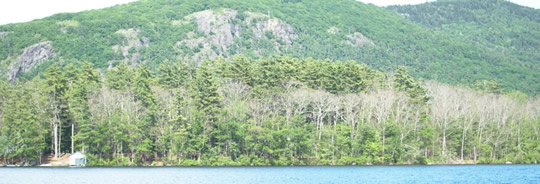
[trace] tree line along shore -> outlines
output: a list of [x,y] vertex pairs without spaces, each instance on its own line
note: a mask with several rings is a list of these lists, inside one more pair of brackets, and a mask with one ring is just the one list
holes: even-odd
[[157,68],[151,69],[144,65],[130,66],[121,63],[102,70],[95,69],[90,62],[63,65],[53,64],[35,78],[11,83],[0,80],[0,159],[5,164],[10,164],[39,162],[41,156],[81,151],[88,156],[88,166],[129,166],[152,165],[189,166],[198,165],[218,166],[261,165],[340,165],[498,163],[537,163],[540,158],[540,97],[530,97],[519,91],[502,91],[497,83],[490,81],[479,81],[472,87],[453,86],[432,81],[417,80],[410,76],[404,66],[390,73],[384,73],[353,61],[344,62],[306,58],[280,57],[253,59],[238,55],[228,59],[219,58],[196,63],[188,63],[181,61],[165,61]]

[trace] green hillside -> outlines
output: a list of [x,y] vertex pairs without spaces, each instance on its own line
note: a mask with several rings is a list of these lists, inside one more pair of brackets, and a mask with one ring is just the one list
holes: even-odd
[[[455,84],[472,84],[479,80],[495,80],[507,89],[516,89],[536,95],[540,90],[538,66],[538,51],[531,46],[539,44],[533,31],[538,29],[537,19],[525,17],[537,17],[538,11],[524,8],[514,10],[516,17],[521,17],[522,22],[515,29],[527,26],[534,27],[529,34],[524,34],[529,50],[514,48],[510,45],[476,41],[474,35],[456,37],[453,32],[443,31],[408,20],[390,10],[350,0],[329,1],[321,0],[302,1],[298,0],[254,0],[244,1],[236,0],[212,1],[192,0],[169,0],[143,1],[103,9],[74,13],[59,14],[32,22],[0,26],[0,71],[19,78],[28,79],[33,77],[52,63],[77,63],[89,61],[102,68],[120,63],[136,64],[143,63],[153,68],[164,61],[181,59],[187,62],[200,62],[204,59],[220,56],[227,58],[238,53],[256,58],[278,55],[287,55],[304,58],[343,60],[351,59],[385,71],[392,71],[399,65],[408,66],[414,76]],[[26,52],[33,56],[41,56],[31,62],[22,62],[20,58],[25,58],[25,48],[43,49],[34,45],[40,43],[51,48],[41,52]],[[506,38],[512,35],[505,28],[500,35]],[[493,6],[517,6],[509,3],[500,3]],[[12,72],[19,68],[22,72]],[[512,24],[507,29],[514,29]]]
[[[538,94],[540,87],[540,14],[540,10],[518,5],[502,0],[442,0],[418,5],[396,6],[392,6],[388,8],[401,14],[405,18],[428,27],[435,33],[451,35],[453,37],[472,42],[482,49],[492,53],[497,53],[497,57],[504,60],[505,65],[495,64],[490,72],[496,76],[502,77],[498,81],[502,81],[505,85],[517,88],[524,85],[533,85],[529,87],[527,91]],[[523,75],[528,72],[532,75]],[[490,59],[485,62],[491,63]],[[524,68],[528,68],[528,70],[521,70]],[[524,82],[531,81],[532,83]]]
[[476,2],[449,1],[413,6],[383,8],[348,0],[329,1],[325,0],[243,0],[204,1],[200,0],[158,0],[136,2],[104,9],[70,14],[61,14],[32,22],[0,26],[0,80],[0,165],[65,165],[56,159],[79,150],[88,157],[88,166],[250,166],[416,164],[531,164],[540,162],[540,108],[538,58],[538,11],[496,0]]

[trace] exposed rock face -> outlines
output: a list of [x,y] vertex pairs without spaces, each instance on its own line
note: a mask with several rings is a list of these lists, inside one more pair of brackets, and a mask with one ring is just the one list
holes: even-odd
[[362,33],[356,32],[352,34],[346,35],[346,38],[349,40],[345,40],[344,43],[357,47],[363,46],[366,45],[375,45],[375,43],[371,40],[362,34]]
[[214,58],[218,56],[230,57],[230,48],[236,44],[234,41],[249,30],[242,30],[242,25],[246,25],[251,28],[253,35],[258,38],[263,38],[270,32],[273,36],[271,41],[275,47],[275,51],[280,52],[280,47],[287,49],[291,47],[293,40],[297,37],[292,26],[283,21],[263,14],[250,12],[244,12],[245,17],[242,21],[238,16],[239,13],[235,10],[229,9],[222,9],[218,10],[206,10],[194,13],[185,17],[181,20],[172,21],[172,25],[185,25],[191,22],[197,25],[197,32],[191,32],[183,39],[177,42],[177,47],[188,47],[196,52],[191,56],[187,56],[183,59],[201,61],[207,58]]
[[[132,65],[135,65],[140,58],[140,54],[139,51],[144,47],[148,47],[150,42],[148,38],[144,37],[140,38],[138,36],[140,31],[137,29],[121,29],[116,32],[116,33],[121,34],[126,38],[122,44],[123,45],[115,45],[112,49],[116,52],[120,52],[124,58],[125,63],[126,62],[131,62]],[[132,52],[134,48],[134,53],[130,53],[130,49]]]
[[8,32],[0,32],[0,39],[1,39],[5,38],[8,34]]
[[196,48],[200,51],[194,54],[190,59],[197,61],[201,61],[207,58],[214,58],[220,55],[226,55],[223,53],[227,53],[228,49],[233,43],[234,38],[240,36],[240,27],[231,23],[236,16],[238,11],[228,9],[224,9],[220,12],[215,12],[211,10],[206,10],[194,13],[185,17],[186,20],[195,22],[197,25],[197,31],[204,33],[205,36],[196,38],[196,33],[192,32],[187,35],[187,39],[178,42],[176,46],[184,45],[192,49]]
[[289,46],[292,44],[292,40],[298,38],[292,26],[283,21],[276,18],[272,18],[265,14],[249,12],[244,12],[247,16],[246,21],[250,26],[253,21],[258,19],[258,20],[254,27],[252,27],[254,35],[260,38],[260,37],[266,36],[264,34],[269,31],[273,34],[273,36],[279,39],[284,42],[285,46]]
[[26,72],[39,65],[44,61],[52,58],[54,55],[53,49],[50,41],[46,41],[27,47],[24,51],[9,67],[7,75],[8,80],[13,81],[16,79],[17,75],[21,72]]
[[329,27],[331,28],[327,29],[327,32],[331,34],[335,34],[334,35],[340,32],[340,29],[336,27]]

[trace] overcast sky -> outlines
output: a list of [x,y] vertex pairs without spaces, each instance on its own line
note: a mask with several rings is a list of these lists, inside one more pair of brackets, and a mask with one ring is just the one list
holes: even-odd
[[[357,0],[359,1],[367,3],[371,3],[380,6],[384,6],[400,4],[418,4],[430,1],[436,1],[434,0]],[[540,0],[509,0],[509,1],[525,6],[533,7],[539,9],[540,7]]]
[[[24,22],[46,17],[56,13],[69,12],[76,12],[85,10],[96,9],[112,6],[117,4],[121,4],[131,2],[136,0],[1,0],[4,2],[0,2],[0,24]],[[398,4],[417,4],[432,0],[358,0],[367,3],[372,3],[379,6],[384,6]],[[515,3],[536,8],[540,8],[540,0],[509,0]]]

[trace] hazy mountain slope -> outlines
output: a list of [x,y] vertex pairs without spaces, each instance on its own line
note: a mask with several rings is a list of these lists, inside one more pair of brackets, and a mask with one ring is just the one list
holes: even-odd
[[[387,9],[361,3],[351,0],[328,1],[324,0],[251,0],[245,1],[235,0],[213,1],[191,0],[160,0],[156,1],[141,1],[109,8],[78,13],[60,14],[43,19],[25,23],[0,26],[0,69],[3,74],[12,73],[9,78],[15,76],[26,78],[32,77],[52,62],[71,62],[90,61],[102,68],[122,62],[134,64],[143,63],[153,66],[165,60],[183,59],[188,62],[198,62],[205,58],[212,58],[218,56],[229,57],[236,54],[242,54],[252,57],[280,55],[289,55],[300,57],[326,58],[343,60],[352,59],[383,70],[392,70],[399,65],[409,66],[414,76],[440,80],[440,82],[469,84],[479,80],[494,79],[509,88],[518,89],[531,93],[538,93],[540,87],[536,79],[539,73],[536,65],[517,65],[515,54],[506,54],[499,49],[464,37],[457,37],[444,31],[434,31],[429,27],[412,22]],[[52,49],[32,47],[51,42]],[[535,58],[524,58],[522,63],[533,63]],[[28,60],[29,56],[42,56]],[[30,47],[39,52],[29,52]]]
[[532,78],[528,78],[524,76],[519,77],[507,78],[508,85],[516,87],[528,80],[532,80],[536,81],[531,89],[537,93],[540,87],[539,79],[540,77],[540,10],[521,6],[502,0],[444,0],[417,5],[399,6],[392,6],[388,8],[399,13],[404,17],[414,22],[424,25],[441,34],[447,34],[476,43],[486,50],[498,53],[512,66],[493,66],[498,68],[494,74],[497,76],[504,76],[503,72],[516,76],[521,73],[510,71],[513,69],[520,72],[519,68],[530,68],[521,72],[533,72]]

